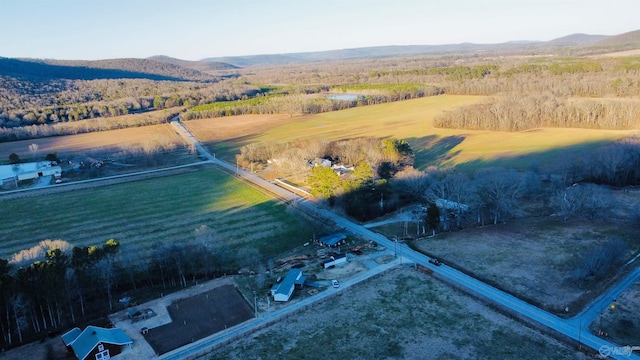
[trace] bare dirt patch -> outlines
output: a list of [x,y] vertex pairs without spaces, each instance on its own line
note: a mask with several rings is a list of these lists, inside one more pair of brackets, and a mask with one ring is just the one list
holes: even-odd
[[583,358],[582,354],[577,353],[563,344],[492,310],[477,301],[410,267],[403,266],[344,291],[340,295],[236,342],[222,348],[211,354],[211,359],[278,359],[289,358],[312,359],[338,358],[363,359],[408,359],[429,358],[436,359],[497,358],[506,359]]
[[162,354],[198,340],[217,332],[245,321],[253,317],[253,311],[233,285],[226,285],[202,294],[178,301],[167,308],[173,322],[149,330],[145,337],[157,354]]

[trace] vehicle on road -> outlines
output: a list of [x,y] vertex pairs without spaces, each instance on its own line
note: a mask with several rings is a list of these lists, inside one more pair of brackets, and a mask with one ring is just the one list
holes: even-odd
[[335,280],[335,279],[331,281],[332,285],[334,288],[338,288],[340,285],[338,281],[339,280]]
[[434,258],[427,260],[430,261],[428,262],[437,266],[440,266],[442,264],[440,260],[435,258]]

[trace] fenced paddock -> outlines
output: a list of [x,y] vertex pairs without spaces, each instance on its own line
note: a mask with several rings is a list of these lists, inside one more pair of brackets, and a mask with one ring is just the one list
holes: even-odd
[[231,285],[226,285],[195,296],[177,301],[172,304],[167,308],[173,322],[149,330],[145,337],[156,353],[160,355],[245,321],[253,317],[253,310],[247,303],[236,288]]

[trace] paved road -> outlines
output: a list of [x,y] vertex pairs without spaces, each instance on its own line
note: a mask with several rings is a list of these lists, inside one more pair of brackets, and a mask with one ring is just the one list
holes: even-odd
[[443,277],[465,288],[469,291],[494,302],[505,308],[573,339],[593,349],[598,350],[616,359],[640,359],[636,354],[625,354],[621,347],[591,333],[586,327],[612,299],[612,294],[618,294],[622,292],[640,278],[640,267],[632,272],[607,293],[592,303],[588,308],[575,318],[567,320],[558,317],[450,267],[446,265],[435,266],[428,262],[428,257],[411,249],[403,244],[396,243],[385,237],[334,213],[318,207],[312,202],[296,195],[259,177],[220,160],[211,155],[178,121],[172,123],[188,140],[194,143],[198,151],[214,163],[244,179],[270,191],[299,208],[322,218],[332,221],[347,231],[373,241],[385,247],[391,251],[397,251],[401,254],[401,258],[426,267]]
[[321,291],[317,294],[273,312],[263,313],[258,317],[212,335],[208,337],[167,353],[160,356],[161,360],[177,360],[186,358],[193,355],[205,352],[209,349],[219,344],[239,338],[248,333],[250,333],[256,328],[266,325],[291,314],[326,298],[337,294],[352,286],[388,270],[400,264],[401,260],[399,258],[386,264],[377,266],[350,279],[341,281],[339,288],[328,287],[326,290]]

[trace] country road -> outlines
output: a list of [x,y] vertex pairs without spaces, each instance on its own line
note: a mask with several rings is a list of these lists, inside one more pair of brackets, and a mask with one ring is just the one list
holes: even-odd
[[428,262],[428,257],[411,249],[405,245],[396,243],[382,235],[372,231],[343,217],[319,207],[314,203],[257,176],[218,159],[207,151],[191,133],[178,121],[171,122],[189,142],[194,144],[201,155],[206,157],[215,164],[247,181],[272,192],[282,199],[301,210],[330,221],[352,233],[375,242],[385,247],[391,251],[399,251],[401,257],[414,263],[427,267],[439,276],[448,280],[476,295],[556,332],[572,339],[603,354],[616,359],[640,359],[636,354],[627,354],[622,351],[617,351],[627,344],[614,344],[591,333],[587,328],[588,323],[595,318],[599,312],[615,294],[621,293],[640,278],[640,267],[637,268],[610,290],[595,301],[580,314],[572,319],[563,319],[493,287],[446,265],[436,266]]

